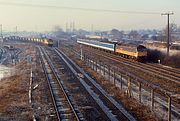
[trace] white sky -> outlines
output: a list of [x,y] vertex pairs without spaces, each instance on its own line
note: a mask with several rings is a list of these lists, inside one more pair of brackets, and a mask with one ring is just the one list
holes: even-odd
[[[52,30],[54,25],[60,25],[64,29],[67,22],[69,23],[74,21],[77,29],[81,28],[89,30],[91,29],[91,25],[93,24],[95,30],[109,30],[113,28],[130,30],[131,29],[160,29],[166,25],[167,21],[166,16],[161,16],[160,13],[171,11],[175,13],[171,18],[171,22],[175,23],[180,25],[180,0],[0,0],[0,24],[3,24],[3,28],[7,31],[14,31],[17,25],[19,30],[25,30],[29,31],[33,30],[40,31]],[[58,8],[48,7],[47,6],[57,6],[66,7],[80,8],[101,9],[113,10],[128,11],[152,12],[159,13],[159,14],[136,14],[109,12],[92,11],[88,11],[69,9],[62,9]],[[20,3],[46,6],[45,7],[35,6],[31,6],[13,5],[8,3]]]

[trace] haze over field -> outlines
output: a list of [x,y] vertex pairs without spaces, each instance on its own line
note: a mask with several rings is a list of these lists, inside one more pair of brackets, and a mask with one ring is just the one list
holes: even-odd
[[76,30],[81,28],[89,30],[91,29],[91,25],[93,24],[95,30],[106,30],[114,28],[130,30],[131,29],[159,29],[163,28],[166,24],[167,20],[165,16],[161,16],[161,13],[165,13],[172,10],[175,14],[171,18],[171,22],[175,23],[180,25],[180,0],[119,0],[61,0],[0,0],[0,24],[3,24],[4,31],[14,31],[16,25],[19,30],[36,31],[43,31],[52,30],[54,25],[60,25],[64,30],[67,22],[68,23],[74,22]]

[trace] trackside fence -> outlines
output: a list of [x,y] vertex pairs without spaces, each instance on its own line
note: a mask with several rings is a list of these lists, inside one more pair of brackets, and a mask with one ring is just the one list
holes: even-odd
[[123,66],[122,68],[118,67],[115,67],[111,65],[106,62],[96,58],[91,55],[82,55],[78,54],[75,56],[85,62],[87,66],[88,66],[99,74],[101,74],[105,79],[109,81],[117,87],[122,91],[126,92],[129,98],[135,98],[139,103],[148,107],[158,116],[163,120],[170,121],[179,121],[180,119],[180,111],[178,101],[174,100],[178,97],[172,95],[166,91],[162,89],[157,85],[150,84],[149,81],[141,79],[134,75],[123,70]]

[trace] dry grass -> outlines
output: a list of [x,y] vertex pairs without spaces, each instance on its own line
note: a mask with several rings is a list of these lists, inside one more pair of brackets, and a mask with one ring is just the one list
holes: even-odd
[[26,77],[24,77],[17,75],[15,75],[10,77],[5,80],[2,80],[1,85],[1,90],[2,88],[0,95],[0,112],[4,114],[6,117],[11,118],[13,117],[13,120],[15,120],[19,118],[19,116],[22,117],[29,117],[31,115],[30,111],[31,113],[30,105],[28,103],[28,86],[29,86],[27,82],[28,81]]
[[[28,98],[29,81],[30,71],[29,72],[30,65],[27,64],[26,60],[22,60],[22,61],[13,67],[14,72],[12,73],[15,74],[11,76],[3,79],[0,82],[0,120],[4,120],[23,121],[27,121],[32,119],[32,111],[31,106],[28,101],[29,101]],[[27,53],[21,53],[23,57]],[[26,46],[25,47],[26,49]]]
[[138,103],[135,98],[129,98],[126,94],[126,93],[121,91],[120,89],[116,87],[108,81],[103,78],[105,77],[103,77],[99,74],[98,74],[94,71],[86,66],[85,67],[85,63],[77,59],[74,59],[74,56],[69,53],[68,53],[71,58],[80,66],[85,69],[85,71],[91,74],[103,87],[108,93],[112,95],[120,102],[134,115],[139,119],[137,120],[146,121],[155,121],[159,120],[151,110],[147,107]]
[[175,54],[177,55],[168,56],[170,57],[165,57],[162,63],[162,64],[176,68],[180,68],[180,54]]
[[176,54],[168,57],[169,56],[167,56],[160,51],[158,50],[150,50],[149,48],[148,53],[148,57],[147,58],[149,62],[153,62],[157,63],[159,59],[160,61],[161,59],[161,63],[164,65],[165,65],[176,68],[180,68],[180,54]]

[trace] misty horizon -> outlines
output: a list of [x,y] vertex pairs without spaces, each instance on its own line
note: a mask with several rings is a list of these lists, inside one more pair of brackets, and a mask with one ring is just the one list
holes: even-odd
[[29,1],[25,0],[17,0],[12,2],[11,0],[0,0],[0,10],[1,18],[0,22],[3,26],[3,31],[14,31],[17,25],[19,31],[36,31],[40,32],[53,30],[53,27],[57,25],[61,27],[64,31],[66,29],[66,25],[75,22],[75,29],[82,29],[86,30],[91,31],[91,27],[93,24],[93,30],[101,30],[99,31],[110,30],[114,28],[121,30],[128,30],[151,29],[156,29],[160,30],[167,25],[167,17],[160,14],[173,11],[175,13],[170,18],[170,22],[175,24],[180,25],[179,20],[180,16],[179,14],[180,8],[177,6],[180,1],[174,0],[174,2],[166,0],[162,0],[154,1],[156,0],[149,1],[145,0],[135,1],[126,0],[128,1],[112,0],[114,1],[107,0],[93,1],[95,0],[90,1],[80,0],[72,1],[74,0],[63,0],[59,1],[55,0],[51,1],[45,0],[46,1],[38,0],[33,0]]

